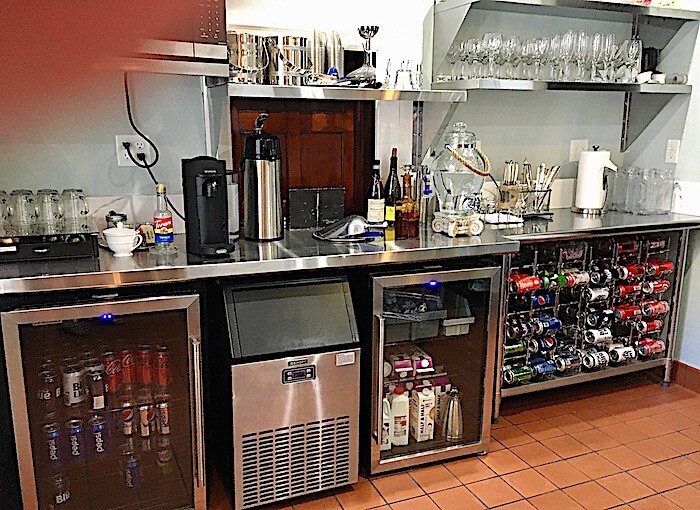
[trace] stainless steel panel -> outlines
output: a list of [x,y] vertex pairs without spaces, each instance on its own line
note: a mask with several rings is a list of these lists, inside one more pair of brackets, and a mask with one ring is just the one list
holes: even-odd
[[646,94],[692,94],[692,85],[662,84],[635,84],[613,83],[581,82],[558,82],[487,78],[476,78],[460,80],[435,82],[431,85],[434,90],[452,91],[475,90],[505,90],[528,91],[553,90],[567,91],[598,91],[621,92],[636,92]]
[[282,199],[281,174],[281,160],[246,160],[243,168],[244,192],[244,234],[246,238],[256,240],[276,240],[283,237]]
[[140,52],[148,54],[162,55],[193,58],[195,55],[193,42],[179,41],[171,41],[163,40],[149,39],[141,42],[138,48]]
[[[90,318],[106,313],[124,315],[172,310],[187,310],[188,338],[201,338],[199,315],[199,297],[195,295],[174,297],[158,297],[124,301],[116,301],[13,311],[0,314],[14,430],[20,476],[23,505],[25,510],[38,510],[38,505],[33,455],[30,438],[28,412],[26,400],[26,386],[23,373],[19,329],[20,325]],[[194,477],[194,510],[204,510],[206,506],[206,489],[204,481]],[[193,402],[191,421],[193,430],[198,426],[203,426],[202,402]],[[198,457],[193,444],[193,459]],[[202,385],[200,380],[196,384]]]
[[380,101],[403,100],[408,101],[443,102],[467,102],[467,93],[457,90],[442,91],[428,90],[401,90],[379,89],[367,89],[332,87],[270,85],[228,84],[229,95],[233,97],[275,98],[298,99]]
[[99,68],[113,70],[116,68],[124,71],[167,74],[188,75],[229,78],[229,66],[228,62],[216,63],[196,61],[176,60],[170,60],[163,58],[154,58],[118,57],[120,58],[105,59],[96,65]]
[[688,229],[684,229],[681,233],[675,261],[676,273],[674,280],[673,294],[670,302],[673,309],[669,322],[669,326],[667,338],[667,351],[668,355],[665,366],[664,381],[666,385],[670,384],[671,380],[672,369],[678,322],[680,315],[680,302],[683,291],[686,263],[689,246],[689,237],[690,233]]
[[[234,483],[235,506],[237,510],[356,482],[358,466],[359,386],[359,348],[314,355],[294,357],[232,366],[232,379]],[[316,375],[312,380],[283,384],[282,371],[291,367],[302,367],[315,365]],[[354,354],[355,363],[338,366],[337,355]]]
[[224,60],[228,60],[228,50],[226,44],[216,44],[194,43],[194,58],[203,58]]

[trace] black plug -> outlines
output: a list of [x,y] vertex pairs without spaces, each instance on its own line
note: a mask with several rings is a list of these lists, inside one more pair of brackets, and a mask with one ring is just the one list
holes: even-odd
[[122,144],[123,148],[128,150],[130,148],[131,144],[131,143],[127,141],[123,141]]
[[146,157],[145,153],[141,152],[139,152],[136,154],[136,158],[140,161],[144,163],[145,163],[146,159]]

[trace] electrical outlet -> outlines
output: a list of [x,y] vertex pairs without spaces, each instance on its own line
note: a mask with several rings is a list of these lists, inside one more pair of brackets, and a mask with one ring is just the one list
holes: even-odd
[[677,164],[679,155],[680,147],[680,140],[676,139],[669,139],[667,143],[667,147],[666,151],[665,162],[669,164]]
[[131,155],[136,159],[137,153],[144,153],[146,157],[146,162],[151,163],[153,160],[153,154],[152,147],[148,144],[139,135],[116,135],[116,151],[118,166],[136,166],[129,156],[126,150],[123,146],[123,142],[129,142]]
[[582,139],[580,140],[571,140],[569,162],[578,162],[580,159],[580,153],[583,151],[588,150],[588,146],[589,142],[587,139]]

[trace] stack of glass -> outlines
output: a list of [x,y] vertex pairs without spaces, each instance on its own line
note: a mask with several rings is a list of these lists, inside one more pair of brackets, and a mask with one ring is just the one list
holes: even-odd
[[659,214],[668,214],[672,207],[675,178],[675,169],[669,168],[664,169],[629,167],[620,170],[612,177],[608,194],[608,210],[644,215]]

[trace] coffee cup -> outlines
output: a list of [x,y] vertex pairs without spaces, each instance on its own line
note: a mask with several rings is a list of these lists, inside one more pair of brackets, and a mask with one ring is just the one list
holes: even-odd
[[118,226],[103,230],[103,235],[108,246],[112,250],[115,257],[130,257],[135,249],[142,245],[144,241],[143,235],[134,229]]

